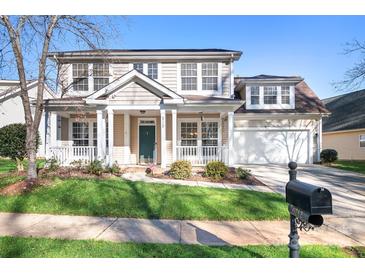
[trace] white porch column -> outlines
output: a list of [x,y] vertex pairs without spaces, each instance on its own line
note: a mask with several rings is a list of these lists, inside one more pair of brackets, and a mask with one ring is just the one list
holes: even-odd
[[234,113],[232,112],[228,112],[228,165],[231,166],[233,165],[234,161],[234,150],[233,146],[234,140]]
[[127,113],[125,113],[124,116],[124,164],[129,164],[130,162],[130,115]]
[[317,158],[317,162],[320,162],[321,158],[320,160],[320,153],[322,149],[322,117],[318,120],[317,127]]
[[160,110],[161,121],[160,125],[161,129],[161,167],[164,168],[166,167],[166,111],[163,109]]
[[50,115],[50,146],[52,147],[57,146],[57,113],[53,112],[51,112]]
[[96,111],[97,115],[97,159],[100,160],[104,160],[106,155],[106,148],[105,150],[106,144],[105,145],[106,141],[105,120],[105,116],[102,110],[98,110]]
[[171,109],[172,117],[172,161],[174,162],[176,161],[176,157],[177,151],[176,151],[177,133],[177,112],[174,108],[172,111]]
[[109,166],[113,164],[113,155],[114,137],[114,115],[113,110],[109,109],[108,112],[108,149],[109,159],[108,157],[109,162]]

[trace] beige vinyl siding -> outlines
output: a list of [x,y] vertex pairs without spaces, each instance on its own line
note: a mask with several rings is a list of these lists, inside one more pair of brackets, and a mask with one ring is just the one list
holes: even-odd
[[143,87],[138,84],[133,82],[122,89],[111,95],[110,101],[118,101],[118,103],[125,104],[148,104],[146,105],[155,104],[159,104],[161,100],[161,99]]
[[113,160],[118,162],[119,163],[123,163],[124,161],[125,150],[124,143],[124,115],[122,114],[114,114],[114,137],[113,156]]
[[222,145],[228,145],[228,119],[226,118],[224,119],[222,119]]
[[110,65],[110,70],[112,74],[112,80],[114,80],[120,77],[130,71],[129,63],[113,63],[111,64]]
[[161,83],[172,90],[175,91],[177,90],[177,63],[162,63],[161,66]]
[[338,153],[339,159],[344,160],[365,160],[365,147],[360,147],[359,140],[359,136],[365,133],[365,128],[364,130],[354,131],[341,132],[327,133],[323,133],[322,144],[323,149],[335,149]]
[[222,63],[222,91],[223,95],[229,97],[230,93],[231,78],[230,73],[230,63],[226,64],[227,63]]

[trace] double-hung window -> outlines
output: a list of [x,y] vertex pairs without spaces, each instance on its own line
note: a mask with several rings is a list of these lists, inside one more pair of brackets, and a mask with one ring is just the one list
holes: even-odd
[[265,86],[264,89],[264,104],[277,104],[277,87],[275,86]]
[[250,90],[251,92],[251,105],[256,105],[260,104],[260,97],[259,90],[259,86],[251,86]]
[[89,144],[89,126],[88,122],[73,122],[72,127],[72,134],[74,145],[75,146],[88,146]]
[[98,64],[93,64],[93,69],[94,87],[94,91],[100,90],[102,88],[109,84],[109,64],[101,63],[96,63]]
[[143,73],[143,63],[134,63],[133,66],[134,69],[142,73]]
[[216,63],[202,63],[202,90],[215,91],[219,90],[218,89],[218,64]]
[[360,135],[359,139],[360,143],[360,147],[365,147],[365,134],[361,134],[363,135]]
[[195,63],[184,63],[182,64],[181,65],[181,89],[184,90],[197,90],[197,64]]
[[218,146],[218,122],[202,122],[201,126],[202,134],[202,145],[205,146]]
[[157,78],[158,80],[158,64],[156,63],[148,63],[147,66],[147,75],[151,78],[156,80]]
[[288,86],[281,86],[281,103],[284,104],[290,104],[290,87]]
[[88,91],[88,75],[89,77],[88,68],[88,64],[82,63],[78,64],[73,64],[72,67],[72,74],[73,80],[72,84],[74,92],[75,91]]
[[182,122],[181,125],[181,145],[184,146],[197,146],[198,134],[198,126],[197,122]]

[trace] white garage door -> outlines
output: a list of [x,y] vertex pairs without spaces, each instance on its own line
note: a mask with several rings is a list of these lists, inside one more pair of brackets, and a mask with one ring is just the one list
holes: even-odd
[[251,130],[235,130],[234,135],[234,158],[236,164],[260,164],[267,163],[286,164],[290,161],[295,161],[299,163],[308,163],[309,155],[308,151],[309,147],[308,143],[309,137],[309,131],[305,130],[301,131],[297,130],[258,130],[255,129]]

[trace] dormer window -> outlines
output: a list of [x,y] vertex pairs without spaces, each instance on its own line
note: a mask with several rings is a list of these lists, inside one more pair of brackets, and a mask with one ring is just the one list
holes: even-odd
[[251,86],[251,104],[254,105],[258,105],[260,102],[260,95],[259,86]]
[[277,104],[277,87],[275,86],[265,86],[264,89],[264,104]]
[[284,104],[288,104],[289,106],[290,102],[290,87],[288,86],[281,86],[281,103]]

